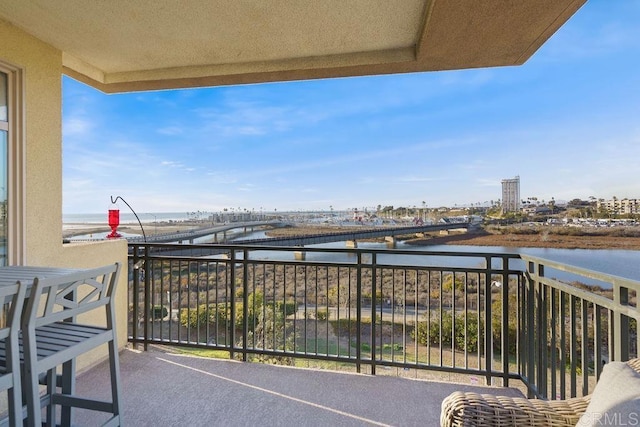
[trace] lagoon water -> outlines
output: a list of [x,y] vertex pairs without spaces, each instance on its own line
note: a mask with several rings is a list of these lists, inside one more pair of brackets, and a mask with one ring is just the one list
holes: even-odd
[[[518,248],[495,246],[435,245],[420,246],[410,245],[401,242],[397,244],[397,249],[409,251],[470,252],[509,253],[522,253],[582,268],[625,278],[640,281],[640,251],[622,250],[600,250],[537,248]],[[385,254],[378,257],[378,262],[394,265],[433,265],[449,267],[479,267],[483,261],[481,258],[437,257]],[[355,257],[346,253],[315,253],[309,252],[306,259],[310,261],[325,262],[356,262]],[[260,251],[252,253],[252,257],[263,259],[293,260],[293,252]],[[94,214],[92,215],[65,216],[65,222],[69,222],[73,219],[86,223],[92,221],[104,224],[106,215]],[[173,213],[155,214],[158,221],[179,220],[187,219],[187,214]],[[258,231],[237,237],[234,241],[239,242],[244,240],[268,238],[264,231]],[[357,247],[365,249],[387,249],[386,243],[359,242]],[[333,242],[309,247],[345,249],[345,242]],[[546,275],[571,280],[565,273],[548,270]],[[214,240],[211,235],[194,240],[194,243],[210,243]],[[595,285],[607,285],[594,280],[588,283]],[[77,236],[77,238],[101,238],[95,235],[89,237],[90,236]],[[122,214],[124,223],[131,221]],[[512,268],[524,267],[515,263]],[[136,236],[132,234],[124,237]],[[134,221],[135,217],[129,214]],[[232,232],[227,236],[233,236]]]
[[[400,242],[396,247],[401,250],[412,251],[471,252],[510,253],[522,253],[590,270],[630,279],[640,281],[640,251],[622,250],[596,250],[574,249],[536,248],[518,248],[495,246],[439,245],[428,245],[424,246],[410,245]],[[426,265],[431,262],[443,266],[476,267],[482,260],[478,258],[464,259],[457,257],[436,257],[430,258],[406,255],[391,255],[380,256],[377,261],[391,264]],[[339,253],[307,253],[307,261],[342,262],[346,260],[347,255]],[[386,243],[359,242],[357,247],[365,249],[386,249]],[[265,231],[259,231],[239,237],[236,241],[265,238]],[[309,246],[321,248],[345,248],[345,242],[334,242],[325,244]],[[261,255],[265,257],[285,256],[289,255],[293,259],[293,254],[284,254],[277,252],[267,253]],[[561,272],[552,272],[548,270],[546,275],[560,278],[566,275]],[[601,285],[598,281],[593,281],[588,284]],[[514,264],[514,268],[522,266]]]

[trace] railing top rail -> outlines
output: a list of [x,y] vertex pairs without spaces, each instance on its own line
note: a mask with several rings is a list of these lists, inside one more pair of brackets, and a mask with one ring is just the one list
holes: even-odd
[[[166,238],[170,238],[174,241],[185,239],[201,237],[205,235],[223,232],[238,228],[268,226],[277,226],[285,224],[283,221],[251,221],[249,222],[239,222],[235,223],[212,225],[214,226],[197,228],[181,232],[173,232],[157,234],[147,237],[147,241],[160,240]],[[127,238],[130,242],[142,242],[144,241],[141,236],[132,236]]]
[[551,260],[525,254],[520,254],[520,257],[526,262],[531,262],[549,267],[561,271],[571,273],[578,274],[584,277],[612,284],[614,286],[621,286],[640,291],[640,281],[600,272],[595,271],[588,269],[574,266]]
[[517,253],[487,252],[485,251],[443,251],[421,250],[383,249],[351,248],[316,248],[302,247],[280,246],[256,245],[228,244],[191,244],[187,245],[160,243],[132,243],[128,245],[131,249],[140,248],[140,249],[149,248],[181,249],[188,248],[196,250],[201,249],[210,249],[215,248],[223,250],[241,252],[269,251],[292,252],[300,251],[332,253],[355,253],[370,254],[419,255],[447,256],[456,257],[497,258],[519,259],[521,256]]
[[543,277],[538,279],[539,282],[547,286],[550,286],[567,294],[589,302],[618,313],[622,313],[629,317],[638,319],[640,317],[640,313],[635,307],[620,303],[614,300],[587,290],[579,288],[569,284],[553,279]]

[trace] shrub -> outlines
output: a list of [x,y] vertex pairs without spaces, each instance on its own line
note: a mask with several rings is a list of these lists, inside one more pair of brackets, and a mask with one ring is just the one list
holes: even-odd
[[382,346],[382,350],[386,350],[401,351],[403,350],[403,346],[401,344],[395,343],[397,344],[385,344]]
[[[453,315],[449,312],[443,312],[440,321],[436,320],[418,322],[417,326],[411,333],[412,338],[416,339],[418,343],[423,345],[432,344],[439,345],[441,341],[443,346],[452,346],[452,336],[454,324]],[[453,337],[455,349],[473,352],[478,351],[479,343],[484,339],[483,323],[476,313],[469,312],[465,315],[460,315],[455,317],[455,336]],[[440,334],[440,329],[442,325],[442,337]],[[478,329],[480,329],[480,335],[478,335]]]
[[[194,328],[205,325],[208,323],[217,323],[226,327],[231,319],[231,305],[222,303],[207,305],[203,304],[191,309],[184,308],[180,310],[179,318],[182,325]],[[272,310],[274,306],[274,304],[264,304],[261,299],[253,300],[253,293],[249,298],[249,309],[247,319],[249,330],[252,330],[259,322],[259,317],[263,310],[263,305]],[[279,302],[275,304],[275,310],[279,314],[286,316],[296,313],[297,306],[295,302],[289,302],[285,303]],[[234,327],[241,328],[243,324],[244,306],[241,302],[235,304],[235,312]]]
[[297,304],[292,301],[284,303],[280,302],[275,303],[275,310],[276,312],[284,314],[285,317],[291,315],[295,314],[295,313],[297,309]]
[[161,305],[154,305],[150,310],[150,317],[154,320],[165,318],[168,315],[168,311],[166,307]]
[[205,325],[209,322],[209,318],[210,308],[206,305],[201,305],[194,309],[189,309],[185,308],[181,309],[179,314],[180,322],[183,326],[194,328]]
[[[516,339],[518,327],[517,322],[517,300],[515,295],[509,295],[508,332],[508,351],[510,354],[514,354],[516,350]],[[502,346],[501,337],[502,322],[501,318],[502,306],[502,300],[499,298],[492,303],[492,319],[493,341],[494,350],[500,351]]]
[[463,292],[465,288],[465,283],[462,277],[457,277],[453,274],[447,274],[444,278],[442,285],[442,289],[447,292],[451,292],[453,288],[453,284],[455,283],[455,288],[456,292]]

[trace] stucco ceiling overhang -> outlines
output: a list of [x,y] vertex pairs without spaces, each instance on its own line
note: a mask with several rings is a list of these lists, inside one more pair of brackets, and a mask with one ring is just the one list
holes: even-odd
[[3,0],[0,4],[0,18],[18,27],[62,51],[64,73],[108,93],[118,92],[353,76],[518,65],[523,63],[584,4],[586,0],[184,0]]

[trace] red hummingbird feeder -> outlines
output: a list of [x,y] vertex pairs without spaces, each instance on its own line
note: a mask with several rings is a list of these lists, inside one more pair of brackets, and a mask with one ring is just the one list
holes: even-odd
[[136,218],[141,229],[145,244],[147,241],[145,232],[141,222],[137,214],[131,207],[123,198],[119,196],[115,197],[111,196],[111,206],[108,212],[108,224],[112,231],[106,238],[113,239],[122,237],[122,235],[117,232],[117,228],[120,223],[120,211],[116,202],[119,200],[126,204]]
[[111,233],[106,236],[109,239],[119,238],[122,236],[116,231],[120,223],[120,218],[119,216],[120,212],[117,206],[114,203],[108,211],[108,224],[111,229]]

